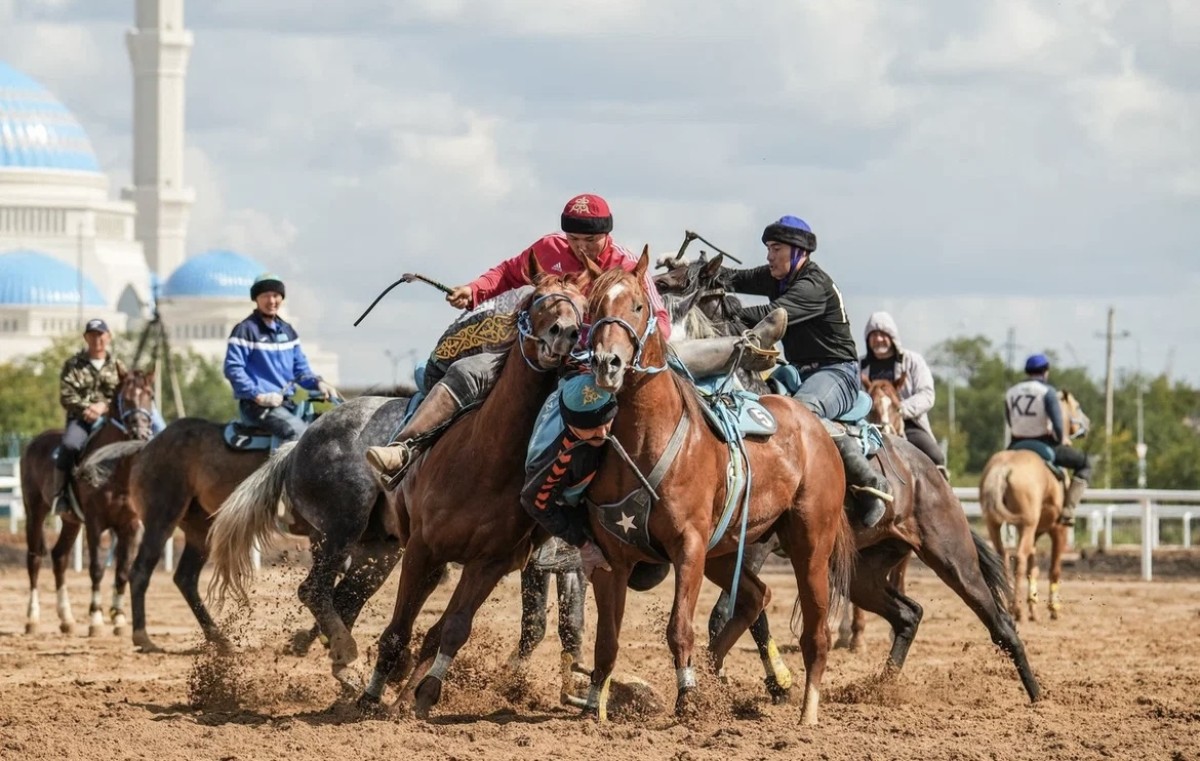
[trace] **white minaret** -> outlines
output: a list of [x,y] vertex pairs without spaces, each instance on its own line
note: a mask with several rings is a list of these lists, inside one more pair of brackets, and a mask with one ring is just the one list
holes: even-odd
[[194,198],[194,191],[184,185],[184,149],[185,74],[193,35],[184,28],[183,0],[136,0],[136,28],[127,31],[126,39],[134,76],[134,115],[133,188],[125,191],[124,196],[136,203],[136,236],[142,243],[149,268],[165,280],[183,261],[189,214]]

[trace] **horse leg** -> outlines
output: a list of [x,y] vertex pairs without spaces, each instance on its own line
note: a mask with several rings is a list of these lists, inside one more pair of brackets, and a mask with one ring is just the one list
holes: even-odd
[[175,530],[190,504],[182,474],[145,488],[159,489],[159,493],[148,495],[148,499],[139,508],[143,518],[142,540],[137,550],[129,578],[132,603],[133,631],[132,636],[133,644],[140,653],[163,652],[149,637],[146,628],[145,600],[151,576],[158,565],[167,542],[172,541]]
[[56,607],[60,622],[60,631],[65,634],[71,634],[74,630],[74,619],[66,582],[66,570],[69,557],[73,546],[79,534],[81,527],[80,523],[63,521],[60,533],[51,552],[52,566],[55,578],[56,598]]
[[126,636],[128,625],[124,608],[125,591],[129,580],[131,560],[139,545],[143,528],[141,521],[136,519],[116,531],[116,549],[114,558],[115,574],[113,590],[112,606],[110,610],[110,616],[115,636]]
[[484,603],[511,566],[511,558],[482,562],[467,562],[444,614],[439,648],[432,666],[416,686],[414,712],[417,718],[427,719],[432,706],[439,703],[446,673],[453,659],[470,636],[475,615],[479,607]]
[[344,566],[350,554],[348,538],[326,536],[317,539],[312,548],[312,564],[309,572],[298,588],[298,598],[311,612],[320,630],[328,637],[333,677],[351,688],[357,688],[355,676],[350,666],[358,657],[357,645],[334,606],[334,588],[338,573]]
[[104,574],[104,563],[101,556],[101,544],[104,533],[99,526],[89,520],[86,529],[86,537],[88,546],[89,564],[89,575],[91,583],[91,595],[89,609],[89,620],[88,637],[97,637],[104,633],[104,624],[101,588]]
[[817,725],[819,717],[819,693],[829,649],[828,613],[831,597],[829,579],[830,564],[834,542],[832,536],[823,548],[814,545],[808,531],[795,516],[788,514],[785,518],[784,544],[792,564],[797,585],[802,628],[799,638],[806,671],[806,681],[801,723],[807,725]]
[[1035,546],[1036,542],[1036,528],[1032,526],[1023,526],[1019,536],[1017,549],[1018,567],[1017,573],[1019,577],[1025,577],[1027,584],[1027,594],[1026,605],[1030,622],[1036,622],[1039,616],[1038,607],[1038,570]]
[[960,509],[956,506],[948,509],[956,510],[962,525],[958,531],[948,530],[946,523],[941,523],[938,531],[925,531],[919,556],[967,605],[988,629],[992,642],[1010,656],[1032,703],[1040,699],[1040,690],[1012,618],[1003,603],[1007,597],[1017,601],[1016,591],[1009,586],[1006,575],[1007,565],[967,526]]
[[[774,703],[785,701],[792,682],[792,676],[770,634],[769,625],[765,610],[771,599],[771,592],[758,576],[743,565],[742,573],[738,588],[738,603],[733,615],[716,638],[711,639],[709,646],[714,668],[718,674],[722,674],[725,657],[749,625],[756,643],[764,670],[766,687]],[[736,555],[727,555],[707,560],[704,575],[723,589],[731,586],[736,564]]]
[[[681,558],[675,563],[676,581],[674,601],[668,624],[667,639],[674,660],[678,691],[675,709],[677,716],[687,712],[691,701],[689,695],[698,687],[692,661],[692,652],[694,645],[694,632],[693,623],[695,610],[703,580],[706,550],[704,541],[696,533],[684,537]],[[745,630],[744,626],[738,633]]]
[[527,562],[520,575],[522,612],[521,613],[520,634],[516,650],[509,658],[509,666],[518,669],[524,669],[537,646],[545,637],[547,620],[549,573],[537,567],[532,561]]
[[200,574],[209,557],[207,548],[188,533],[187,541],[173,576],[174,582],[188,604],[199,624],[207,641],[221,649],[227,649],[230,645],[227,639],[220,631],[204,605],[198,587]]
[[401,571],[392,618],[377,642],[378,655],[369,681],[356,703],[363,712],[377,712],[384,689],[394,672],[403,673],[412,664],[409,650],[414,622],[422,607],[441,579],[446,564],[435,563],[428,548],[415,536],[409,541],[401,560]]
[[1048,608],[1052,620],[1058,620],[1062,605],[1060,597],[1060,591],[1062,556],[1065,549],[1068,531],[1073,529],[1057,523],[1050,531],[1051,549],[1049,575],[1050,581]]
[[591,581],[597,608],[596,636],[594,650],[594,663],[587,701],[583,710],[585,715],[592,714],[601,722],[607,722],[607,702],[612,675],[619,649],[619,636],[625,610],[628,580],[633,566],[622,566],[610,560],[611,572],[598,571],[593,574]]
[[[772,539],[748,545],[745,549],[743,560],[743,568],[751,571],[755,574],[759,573],[767,558],[777,545],[777,540]],[[716,638],[727,622],[729,617],[728,605],[729,597],[729,592],[723,589],[710,614],[708,625],[708,634],[710,641]]]
[[887,620],[891,626],[893,635],[892,646],[885,664],[883,674],[886,678],[901,672],[923,616],[923,610],[920,605],[897,589],[894,579],[894,569],[906,561],[910,548],[899,541],[888,541],[863,550],[860,554],[851,587],[851,599],[858,608],[879,615]]
[[558,602],[558,634],[561,646],[560,659],[560,679],[561,685],[560,700],[563,704],[582,706],[584,702],[573,695],[575,686],[574,673],[582,670],[581,657],[587,583],[582,568],[556,571],[556,586]]
[[26,530],[27,550],[27,571],[29,579],[29,597],[25,630],[27,635],[36,634],[40,621],[40,605],[38,583],[42,561],[46,553],[44,534],[44,511],[31,510],[27,504]]

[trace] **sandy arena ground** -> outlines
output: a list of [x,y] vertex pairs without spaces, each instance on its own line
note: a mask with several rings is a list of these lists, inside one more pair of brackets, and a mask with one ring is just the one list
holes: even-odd
[[[873,684],[890,640],[883,621],[870,618],[866,653],[834,652],[826,677],[820,727],[801,728],[798,705],[771,706],[761,686],[761,668],[747,636],[730,657],[728,689],[704,678],[706,714],[683,725],[668,712],[600,725],[558,705],[557,642],[553,629],[537,653],[528,681],[513,680],[502,667],[518,633],[517,578],[511,575],[484,607],[432,719],[363,719],[340,697],[319,644],[303,659],[280,652],[291,631],[307,624],[294,594],[303,569],[285,566],[266,570],[256,589],[256,606],[239,634],[240,661],[214,690],[211,659],[198,653],[199,629],[166,573],[155,573],[148,602],[151,633],[168,654],[138,655],[127,638],[86,638],[87,576],[71,573],[69,583],[78,623],[76,635],[59,635],[50,574],[42,573],[42,633],[25,636],[26,581],[23,566],[0,565],[0,759],[287,759],[453,759],[477,761],[595,758],[748,761],[752,759],[1200,759],[1200,582],[1193,580],[1140,581],[1109,575],[1071,575],[1064,590],[1068,607],[1062,620],[1023,625],[1023,637],[1047,699],[1030,707],[1010,663],[991,646],[981,623],[924,568],[909,571],[910,593],[925,606],[925,619],[904,673],[896,684]],[[668,706],[674,701],[674,677],[663,633],[672,587],[669,581],[650,594],[631,595],[618,670],[647,679]],[[367,663],[394,600],[395,575],[367,609],[356,630]],[[790,577],[773,575],[767,579],[777,593],[771,612],[780,644],[795,644],[785,629],[793,595]],[[448,598],[448,585],[437,590],[420,625],[426,627]],[[797,673],[802,664],[793,647],[785,647],[785,658]],[[716,595],[708,586],[701,600],[705,616]]]

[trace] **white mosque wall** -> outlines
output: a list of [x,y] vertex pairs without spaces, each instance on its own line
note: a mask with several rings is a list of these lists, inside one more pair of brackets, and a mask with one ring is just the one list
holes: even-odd
[[[48,347],[54,338],[64,335],[82,335],[82,326],[76,306],[16,306],[0,305],[0,363],[14,361],[39,352]],[[96,317],[104,318],[111,330],[118,333],[127,330],[128,317],[111,308],[84,306],[83,321]]]

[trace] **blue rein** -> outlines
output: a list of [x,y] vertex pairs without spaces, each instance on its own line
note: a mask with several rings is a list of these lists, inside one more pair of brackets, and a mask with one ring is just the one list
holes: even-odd
[[652,315],[645,329],[640,336],[630,323],[620,317],[610,316],[599,319],[591,325],[588,343],[589,353],[594,357],[594,349],[595,337],[599,328],[606,324],[614,324],[625,330],[633,340],[636,349],[629,368],[633,372],[649,374],[655,374],[667,369],[668,365],[665,356],[662,366],[652,367],[641,365],[641,360],[646,343],[657,330],[657,321]]

